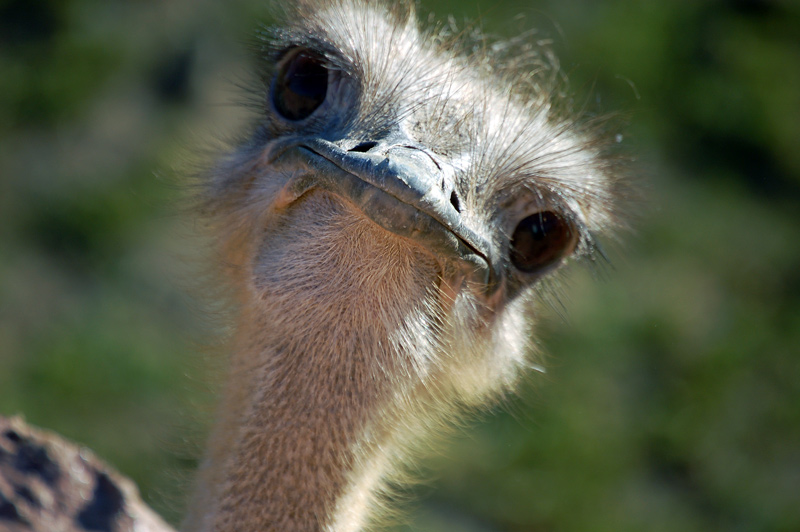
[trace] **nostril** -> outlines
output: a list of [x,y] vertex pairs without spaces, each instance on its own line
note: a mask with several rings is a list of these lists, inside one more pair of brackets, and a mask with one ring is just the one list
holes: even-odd
[[365,153],[377,146],[377,142],[368,141],[360,143],[348,151],[351,152],[358,152]]
[[460,213],[461,209],[460,208],[460,202],[455,190],[453,192],[452,190],[450,197],[450,201],[451,205],[455,208],[456,211]]

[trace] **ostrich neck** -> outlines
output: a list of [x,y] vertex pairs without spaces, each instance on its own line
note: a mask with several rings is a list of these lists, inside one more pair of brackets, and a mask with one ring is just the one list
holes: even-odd
[[[313,243],[301,237],[283,241],[279,230],[273,233],[269,256],[260,257],[255,275],[259,297],[247,304],[240,323],[226,394],[200,477],[200,485],[185,530],[215,531],[354,532],[364,528],[378,488],[394,457],[391,432],[414,380],[408,376],[419,374],[429,302],[435,265],[420,252],[409,252],[410,244],[379,234],[372,224],[342,233],[324,234],[315,226]],[[289,254],[300,267],[289,269],[279,267]],[[321,227],[334,228],[342,219],[336,216]],[[341,249],[352,250],[353,256],[342,256]],[[341,243],[341,234],[350,235]]]
[[341,503],[359,480],[357,468],[371,442],[366,432],[384,392],[380,383],[359,374],[367,364],[365,358],[369,350],[355,339],[352,352],[326,352],[322,349],[300,353],[288,346],[270,348],[261,355],[272,360],[268,367],[252,367],[244,369],[235,386],[241,386],[242,376],[254,381],[243,394],[232,390],[229,395],[238,405],[228,404],[241,412],[239,427],[224,427],[224,434],[217,434],[225,451],[220,450],[223,472],[214,528],[221,531],[249,531],[264,530],[264,523],[271,524],[265,530],[303,531],[359,529],[360,525],[334,528]]

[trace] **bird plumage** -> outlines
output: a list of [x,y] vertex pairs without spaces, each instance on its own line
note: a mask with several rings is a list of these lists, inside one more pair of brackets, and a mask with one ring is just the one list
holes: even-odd
[[[398,6],[349,0],[300,3],[277,29],[263,30],[259,48],[263,70],[262,111],[250,137],[215,168],[207,189],[206,206],[216,223],[226,271],[234,281],[240,305],[240,319],[222,425],[213,435],[195,506],[188,530],[255,530],[267,523],[276,530],[360,530],[370,524],[388,480],[399,474],[418,443],[469,409],[488,404],[513,388],[531,353],[530,338],[537,281],[570,254],[591,254],[597,236],[613,225],[614,191],[613,165],[586,123],[564,114],[542,55],[525,51],[539,63],[536,69],[505,68],[494,57],[511,55],[477,39],[469,55],[444,30],[421,30],[409,3]],[[509,250],[523,219],[552,220],[551,235],[563,229],[563,242],[548,242],[555,260],[547,268],[522,271],[514,266]],[[442,229],[427,216],[446,225],[462,251],[445,250],[446,243],[428,240],[422,228]],[[441,188],[418,185],[402,173],[407,166],[441,174]],[[473,251],[471,262],[456,255]]]
[[406,468],[425,442],[468,413],[491,404],[514,389],[534,353],[531,341],[540,283],[570,257],[593,255],[598,237],[614,228],[618,188],[615,164],[592,121],[574,116],[560,94],[556,68],[547,49],[493,43],[472,30],[465,36],[448,26],[421,29],[411,2],[303,1],[283,9],[281,24],[261,32],[257,47],[260,67],[259,110],[250,133],[209,171],[201,202],[218,250],[222,274],[232,288],[236,327],[231,343],[227,382],[184,529],[192,532],[303,531],[355,532],[373,527],[381,517],[389,485],[402,481]]

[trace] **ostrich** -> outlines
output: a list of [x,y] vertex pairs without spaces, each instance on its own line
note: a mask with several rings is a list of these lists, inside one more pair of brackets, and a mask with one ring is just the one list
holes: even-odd
[[[459,417],[493,403],[512,391],[530,362],[532,325],[545,280],[570,257],[593,257],[597,238],[615,226],[616,171],[601,136],[587,122],[565,115],[543,58],[522,45],[518,55],[476,39],[468,54],[446,30],[420,30],[411,5],[393,6],[362,0],[308,1],[287,9],[283,26],[264,32],[261,44],[263,90],[261,115],[249,135],[213,167],[204,186],[202,209],[219,245],[221,270],[230,287],[238,325],[231,343],[227,381],[183,529],[194,532],[303,531],[354,532],[371,529],[380,521],[389,485],[403,481],[407,466],[423,446]],[[89,528],[81,514],[108,528],[138,525],[153,531],[168,528],[143,507],[124,480],[63,442],[12,421],[6,422],[0,457],[3,468],[0,526],[22,531],[42,515],[17,487],[26,472],[4,457],[25,455],[42,489],[57,485],[41,473],[59,458],[82,462],[96,481],[85,483],[69,526]]]

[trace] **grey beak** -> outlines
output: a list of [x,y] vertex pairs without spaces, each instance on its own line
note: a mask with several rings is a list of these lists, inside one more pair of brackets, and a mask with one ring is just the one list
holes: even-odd
[[454,169],[438,163],[422,149],[397,143],[368,151],[345,150],[333,143],[316,138],[306,138],[286,150],[277,157],[276,163],[286,163],[295,168],[303,168],[308,171],[296,173],[284,191],[290,202],[312,189],[322,189],[346,198],[377,224],[391,232],[418,242],[432,251],[471,266],[490,292],[498,277],[490,243],[464,223],[460,212],[461,202],[454,189]]

